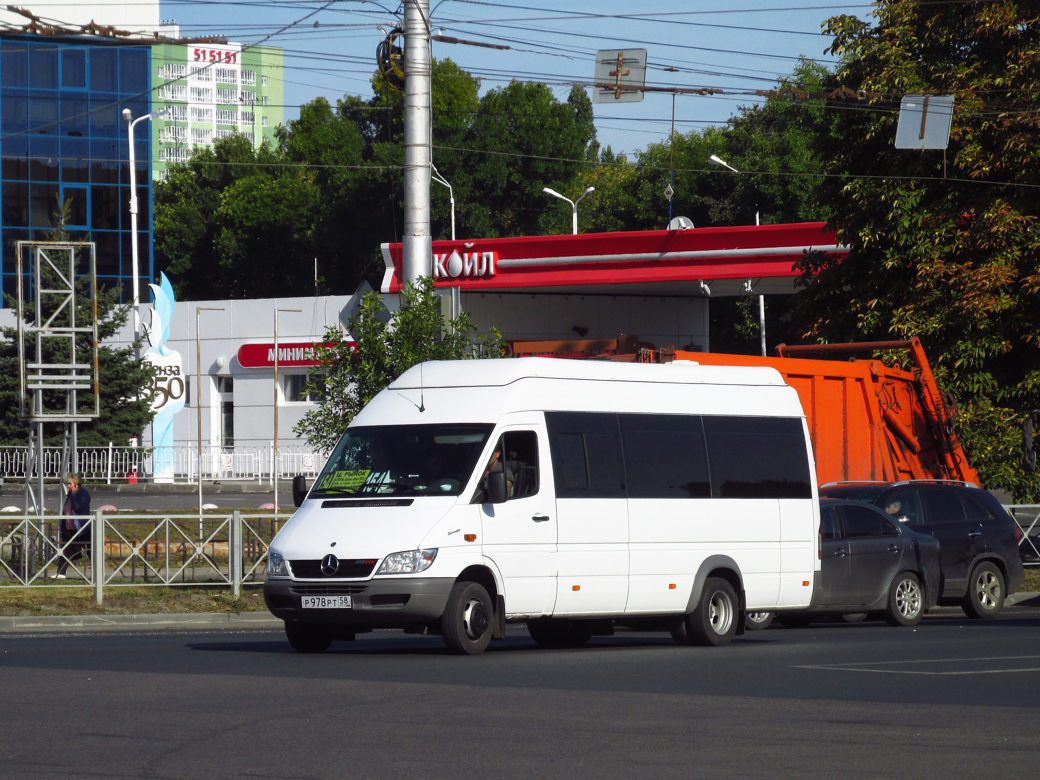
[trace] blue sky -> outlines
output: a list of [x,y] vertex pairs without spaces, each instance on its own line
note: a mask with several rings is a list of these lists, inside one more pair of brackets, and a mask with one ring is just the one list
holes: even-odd
[[[867,19],[872,9],[870,2],[841,3],[824,0],[715,0],[711,3],[695,3],[684,0],[585,0],[430,0],[433,31],[461,39],[510,46],[506,51],[434,42],[434,57],[449,57],[482,80],[482,90],[503,86],[513,78],[548,83],[562,99],[574,81],[591,81],[596,50],[644,48],[648,50],[647,84],[663,87],[713,87],[736,93],[769,88],[779,75],[791,73],[800,54],[833,66],[834,58],[825,54],[830,39],[820,33],[823,20],[844,13]],[[233,41],[281,46],[285,54],[284,83],[286,120],[296,117],[299,105],[322,95],[333,102],[345,94],[369,96],[377,43],[401,16],[401,4],[392,0],[163,0],[161,17],[179,22],[182,35],[225,35]],[[630,153],[668,137],[671,120],[672,95],[649,93],[641,103],[596,104],[596,124],[600,143]],[[708,97],[679,95],[675,101],[676,130],[681,133],[720,123],[757,99],[750,95],[728,94]]]

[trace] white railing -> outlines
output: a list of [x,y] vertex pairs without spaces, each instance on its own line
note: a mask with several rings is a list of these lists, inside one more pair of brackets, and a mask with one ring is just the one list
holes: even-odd
[[[266,447],[228,449],[208,446],[202,448],[201,464],[197,448],[182,445],[164,449],[158,453],[146,448],[110,445],[106,447],[79,447],[78,452],[78,470],[85,480],[95,482],[151,481],[155,479],[157,461],[163,478],[179,482],[194,482],[200,474],[204,480],[272,482],[276,475],[274,468],[274,443]],[[279,480],[288,479],[298,474],[313,478],[324,465],[324,455],[296,446],[279,447],[277,476]],[[21,479],[26,475],[27,447],[0,446],[0,479]],[[57,447],[45,447],[43,455],[44,478],[61,478],[62,450]]]

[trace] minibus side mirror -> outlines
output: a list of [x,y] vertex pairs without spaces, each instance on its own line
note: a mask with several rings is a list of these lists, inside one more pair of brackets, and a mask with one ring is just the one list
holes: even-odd
[[295,475],[292,481],[292,493],[294,504],[297,508],[301,506],[306,497],[308,490],[306,479],[303,475]]
[[504,471],[492,471],[487,476],[487,502],[494,504],[505,503],[507,498],[507,491],[506,476]]

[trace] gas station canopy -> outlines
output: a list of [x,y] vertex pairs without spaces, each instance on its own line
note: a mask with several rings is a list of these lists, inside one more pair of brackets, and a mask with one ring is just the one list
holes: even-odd
[[[464,240],[433,242],[431,265],[435,287],[459,287],[463,291],[603,293],[654,295],[740,295],[747,294],[749,281],[757,294],[791,293],[799,273],[795,265],[810,251],[840,257],[848,252],[822,222],[771,225]],[[401,290],[402,244],[382,244],[385,271],[380,291],[395,294]]]

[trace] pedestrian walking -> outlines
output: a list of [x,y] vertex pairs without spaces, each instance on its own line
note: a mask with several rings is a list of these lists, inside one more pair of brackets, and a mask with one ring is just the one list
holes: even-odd
[[82,485],[82,477],[76,473],[67,473],[63,479],[67,492],[59,523],[59,539],[63,548],[62,557],[58,564],[57,574],[51,575],[51,579],[60,580],[66,579],[66,572],[72,561],[82,558],[89,546],[90,530],[90,494]]

